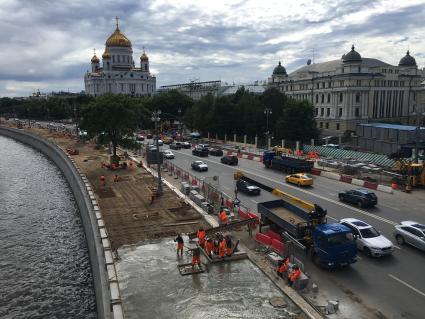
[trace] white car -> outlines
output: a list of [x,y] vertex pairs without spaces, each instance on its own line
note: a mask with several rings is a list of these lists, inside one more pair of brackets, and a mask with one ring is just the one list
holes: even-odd
[[175,157],[174,153],[172,151],[168,150],[164,150],[163,155],[165,159],[174,159]]
[[379,233],[375,228],[363,221],[353,218],[347,218],[340,220],[340,223],[346,226],[351,229],[356,239],[357,248],[362,251],[368,256],[373,257],[378,257],[392,254],[394,250],[394,247],[391,241],[384,236]]

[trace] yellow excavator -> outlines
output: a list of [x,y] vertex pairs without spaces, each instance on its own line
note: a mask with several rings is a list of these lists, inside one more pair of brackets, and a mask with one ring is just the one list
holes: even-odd
[[408,184],[413,187],[420,186],[425,186],[425,173],[424,164],[412,163],[412,161],[407,162],[400,159],[395,162],[394,170],[405,176],[406,176]]

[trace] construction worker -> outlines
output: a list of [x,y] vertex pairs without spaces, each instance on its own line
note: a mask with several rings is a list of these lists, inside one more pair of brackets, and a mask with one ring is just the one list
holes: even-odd
[[287,257],[286,256],[283,260],[278,263],[277,271],[277,275],[283,278],[283,275],[286,274],[289,268],[289,258]]
[[201,247],[203,248],[204,246],[206,234],[205,230],[201,227],[197,233],[198,242],[200,246]]
[[180,234],[178,234],[176,238],[174,239],[174,242],[178,243],[177,244],[177,257],[179,254],[179,252],[181,256],[183,255],[184,241]]
[[220,242],[218,238],[215,238],[213,241],[213,251],[216,256],[218,256],[219,252],[219,246]]
[[104,175],[101,175],[100,178],[100,183],[102,187],[105,187],[106,183],[106,179]]
[[205,250],[207,255],[211,258],[212,256],[213,245],[213,240],[210,238],[208,238],[205,243]]
[[117,175],[114,175],[114,179],[113,180],[114,182],[118,182],[120,179],[121,178]]
[[201,248],[197,247],[190,250],[192,250],[192,268],[196,265],[198,265],[199,268],[201,263],[200,256],[200,249]]
[[288,285],[292,287],[295,281],[299,279],[301,276],[301,271],[298,266],[294,266],[291,273],[289,274],[288,279]]
[[223,237],[221,237],[219,244],[219,256],[220,258],[224,258],[225,257],[226,247],[226,239]]
[[226,243],[226,254],[229,258],[232,254],[232,240],[230,235],[228,235],[225,237]]
[[227,214],[225,210],[223,209],[219,214],[219,220],[221,224],[227,224],[228,222]]

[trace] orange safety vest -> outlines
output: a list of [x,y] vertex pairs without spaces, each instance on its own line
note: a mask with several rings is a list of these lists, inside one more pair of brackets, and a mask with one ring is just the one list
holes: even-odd
[[222,223],[227,223],[227,215],[225,211],[221,211],[220,215],[219,216],[220,221],[224,222]]
[[283,273],[287,271],[289,267],[289,263],[288,262],[284,262],[280,267],[279,266],[277,271],[280,273]]
[[211,255],[211,252],[213,248],[213,244],[212,242],[208,242],[208,240],[205,244],[205,248],[207,255]]
[[300,278],[301,274],[301,270],[297,269],[299,270],[295,270],[291,273],[290,278],[290,280],[293,282]]

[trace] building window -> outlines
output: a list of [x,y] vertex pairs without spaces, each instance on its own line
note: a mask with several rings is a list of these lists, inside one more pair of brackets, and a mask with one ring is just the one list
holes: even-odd
[[330,116],[330,108],[327,108],[326,115],[326,116]]
[[117,62],[120,63],[120,55],[118,55],[117,58]]
[[360,113],[359,115],[359,108],[355,108],[355,116],[358,117],[359,117]]
[[323,118],[324,114],[324,108],[321,108],[321,113],[320,114]]
[[328,129],[329,129],[329,124],[327,121],[325,124],[325,128]]
[[321,103],[324,103],[324,94],[322,94],[321,97]]
[[327,98],[327,103],[330,103],[331,101],[331,97],[330,93],[328,93]]
[[316,83],[316,88],[319,89],[319,83]]
[[316,93],[315,100],[316,98],[316,103],[318,103],[319,99],[318,93],[317,95]]
[[130,88],[131,93],[132,92],[135,92],[136,90],[136,85],[134,84],[129,84]]
[[361,80],[357,80],[356,83],[357,86],[361,86]]
[[339,111],[338,116],[341,117],[342,117],[342,112],[343,114],[342,109],[343,108],[339,108]]
[[340,123],[336,123],[336,130],[340,130]]
[[343,101],[343,93],[340,93],[339,96],[339,102],[342,103]]
[[319,122],[319,127],[322,128],[323,128],[323,122]]
[[315,116],[318,116],[318,108],[315,108]]
[[361,70],[361,66],[358,67],[358,71],[360,74]]
[[121,83],[121,92],[124,92],[124,85],[125,84]]
[[404,87],[402,86],[404,86],[404,81],[400,81],[400,86]]
[[115,56],[113,54],[112,58],[112,62],[115,63]]
[[360,94],[358,91],[355,96],[355,100],[357,104],[358,103],[360,102]]
[[344,85],[344,81],[339,81],[340,87],[343,87]]
[[112,92],[112,85],[110,84],[108,84],[108,91],[111,92]]
[[322,82],[322,88],[325,88],[325,82]]

